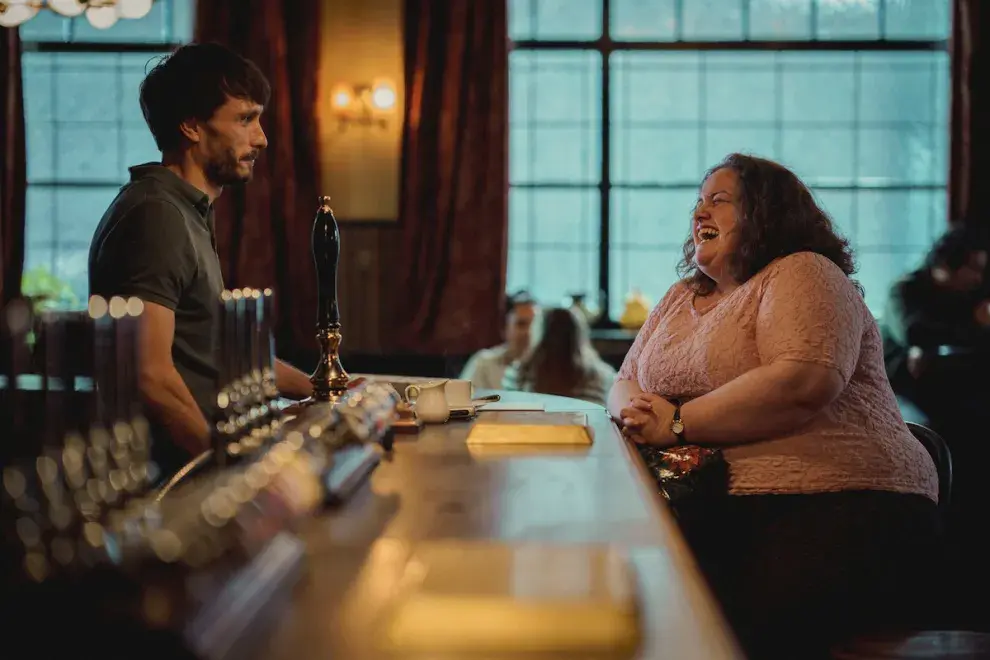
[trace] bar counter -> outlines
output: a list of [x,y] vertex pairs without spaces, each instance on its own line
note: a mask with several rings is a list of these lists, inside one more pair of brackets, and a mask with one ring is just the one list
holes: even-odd
[[601,406],[565,398],[501,391],[502,401],[543,404],[546,411],[585,412],[595,442],[584,448],[533,453],[531,446],[501,455],[480,455],[464,443],[473,423],[498,420],[501,412],[482,412],[473,420],[426,426],[416,435],[397,435],[393,453],[385,457],[368,482],[344,505],[302,522],[296,531],[306,546],[306,568],[288,606],[279,610],[255,657],[277,660],[323,657],[371,659],[396,656],[374,650],[369,617],[387,601],[411,548],[418,542],[452,539],[565,544],[610,543],[626,549],[635,569],[641,600],[642,640],[636,658],[717,659],[742,657],[670,514],[635,452],[619,435]]

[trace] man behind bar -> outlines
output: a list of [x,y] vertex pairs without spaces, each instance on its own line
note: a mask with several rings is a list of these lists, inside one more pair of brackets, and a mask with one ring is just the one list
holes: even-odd
[[[270,85],[256,65],[220,45],[191,43],[156,64],[140,86],[140,103],[147,123],[162,154],[162,161],[130,167],[131,177],[104,214],[94,234],[89,253],[89,286],[91,294],[106,296],[136,296],[146,303],[141,335],[140,390],[152,425],[155,459],[166,477],[210,446],[210,429],[216,404],[217,375],[217,302],[224,285],[216,245],[213,204],[226,185],[247,182],[252,176],[255,161],[268,142],[259,120],[270,95]],[[276,365],[276,382],[282,394],[295,398],[307,397],[312,387],[306,375],[279,360]]]

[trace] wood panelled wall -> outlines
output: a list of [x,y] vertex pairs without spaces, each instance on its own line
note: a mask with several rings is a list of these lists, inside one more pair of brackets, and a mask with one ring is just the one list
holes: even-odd
[[395,318],[392,313],[398,296],[415,295],[415,292],[405,290],[402,283],[395,276],[394,267],[398,260],[398,226],[393,223],[369,223],[360,221],[352,223],[342,222],[340,226],[341,240],[341,255],[338,271],[338,290],[343,338],[342,352],[347,353],[389,353],[394,343],[392,329],[395,325]]

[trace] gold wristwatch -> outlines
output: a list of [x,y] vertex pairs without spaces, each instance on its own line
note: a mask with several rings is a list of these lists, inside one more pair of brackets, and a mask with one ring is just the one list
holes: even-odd
[[675,408],[672,420],[670,424],[670,430],[676,439],[676,444],[679,445],[686,444],[684,433],[684,424],[681,417],[681,405],[679,400],[671,400]]

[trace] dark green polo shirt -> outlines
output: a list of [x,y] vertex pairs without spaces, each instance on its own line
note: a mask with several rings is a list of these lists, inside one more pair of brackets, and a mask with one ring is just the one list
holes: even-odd
[[[122,188],[103,216],[94,234],[89,253],[89,286],[91,294],[105,296],[135,296],[171,309],[176,314],[172,356],[176,369],[210,422],[215,408],[217,384],[217,302],[223,287],[221,268],[215,246],[214,215],[208,196],[160,164],[150,163],[130,168],[131,181]],[[156,455],[164,472],[169,473],[186,462],[189,457],[166,439],[160,429],[155,435]],[[163,441],[172,447],[162,447]]]

